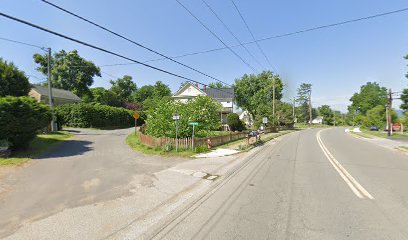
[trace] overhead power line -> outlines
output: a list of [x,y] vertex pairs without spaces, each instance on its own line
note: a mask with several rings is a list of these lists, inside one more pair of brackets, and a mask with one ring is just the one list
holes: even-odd
[[[275,39],[287,37],[308,32],[320,30],[339,26],[357,22],[363,21],[385,16],[404,12],[408,11],[408,8],[405,8],[397,10],[368,16],[339,22],[305,29],[291,32],[272,36],[259,39],[243,43],[242,45],[246,45],[253,44],[256,42],[260,42]],[[217,48],[200,51],[173,56],[171,58],[175,59],[190,56],[208,53],[212,52],[221,51],[227,49],[227,47],[220,47]],[[101,65],[104,66],[108,66],[127,65],[136,64],[134,63],[122,63],[118,64],[113,64]],[[148,60],[143,63],[166,60],[164,58],[157,58],[155,59]],[[229,46],[232,48],[241,46],[240,44]]]
[[254,35],[250,28],[245,19],[238,8],[234,1],[235,0],[231,0],[231,1],[234,6],[234,7],[238,13],[240,17],[244,23],[253,40],[254,40],[257,46],[257,47],[261,53],[265,58],[268,64],[274,69],[274,68],[269,59],[263,50],[260,45],[256,40]]
[[29,26],[49,33],[66,39],[80,44],[109,54],[122,58],[126,60],[134,62],[144,66],[176,77],[197,83],[202,84],[204,83],[202,83],[197,81],[165,70],[146,64],[128,57],[122,55],[91,44],[82,41],[62,34],[56,32],[45,28],[26,21],[21,19],[16,18],[12,16],[0,12],[0,16],[22,23]]
[[[0,12],[0,16],[16,21],[29,26],[40,30],[57,36],[77,43],[86,46],[106,53],[112,55],[122,58],[126,60],[131,61],[152,69],[165,73],[169,75],[173,76],[199,84],[203,85],[207,85],[207,84],[194,80],[190,78],[179,75],[163,69],[149,65],[139,61],[122,55],[103,48],[93,45],[77,39],[56,32],[45,28],[24,20],[8,15],[4,13]],[[222,91],[224,92],[229,94],[230,93],[226,91]]]
[[206,5],[206,6],[213,14],[223,25],[226,29],[234,38],[239,44],[239,45],[243,47],[246,51],[255,61],[262,69],[266,69],[265,68],[255,57],[248,49],[245,45],[243,45],[241,41],[239,39],[231,30],[218,15],[208,3],[204,0],[201,1]]
[[255,72],[257,71],[239,55],[230,47],[216,34],[208,27],[197,17],[184,5],[178,0],[174,0],[181,6],[195,19],[209,32],[216,38],[230,51],[246,65]]
[[28,43],[23,42],[10,39],[6,38],[0,37],[0,40],[2,40],[14,43],[23,45],[32,47],[42,49],[40,50],[45,50],[45,47],[43,47],[36,45]]
[[161,56],[162,57],[187,68],[203,75],[214,80],[224,84],[225,85],[230,86],[230,84],[216,78],[196,69],[180,62],[175,60],[174,59],[154,50],[139,43],[114,31],[109,29],[79,15],[50,2],[46,0],[40,0],[43,2],[51,6],[69,14],[90,24],[97,27],[118,37],[138,46],[149,51]]

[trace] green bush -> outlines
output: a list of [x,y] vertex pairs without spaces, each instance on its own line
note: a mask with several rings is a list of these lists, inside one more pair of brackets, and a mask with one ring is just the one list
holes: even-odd
[[150,107],[146,112],[146,134],[156,137],[175,137],[175,133],[176,127],[173,118],[173,113],[178,113],[180,117],[178,124],[178,136],[181,138],[190,137],[192,133],[192,126],[188,124],[191,122],[197,122],[200,124],[195,127],[195,132],[200,133],[218,130],[221,124],[220,122],[219,111],[221,108],[221,104],[206,96],[199,96],[185,103],[166,98],[157,101],[155,105]]
[[195,148],[195,152],[198,153],[203,153],[208,151],[208,147],[205,145],[200,145],[196,147]]
[[51,111],[47,106],[41,103],[37,103],[34,99],[27,97],[13,97],[9,96],[0,98],[0,139],[7,139],[13,150],[27,148],[29,143],[36,135],[39,130],[47,127],[51,120]]
[[232,131],[240,131],[244,130],[244,123],[239,119],[239,115],[235,113],[231,113],[227,115],[227,123]]
[[94,105],[83,103],[78,104],[70,104],[58,106],[54,109],[57,117],[57,121],[59,126],[66,125],[64,126],[87,128],[91,127],[102,128],[117,128],[130,127],[134,125],[133,112],[124,108],[113,107],[104,105]]

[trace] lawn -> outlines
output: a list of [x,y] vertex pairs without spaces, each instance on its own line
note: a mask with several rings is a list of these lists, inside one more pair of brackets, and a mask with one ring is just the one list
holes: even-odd
[[408,134],[404,133],[402,134],[399,132],[394,132],[392,136],[388,136],[387,133],[388,132],[378,131],[370,131],[365,129],[361,129],[361,130],[363,133],[377,137],[385,138],[389,139],[400,140],[408,140]]
[[51,149],[59,145],[64,140],[71,137],[72,134],[63,131],[59,131],[51,134],[39,134],[30,144],[28,149],[15,152],[12,153],[11,157],[7,158],[0,158],[0,166],[5,165],[20,165],[45,152],[46,151]]
[[164,148],[160,147],[153,147],[147,146],[141,143],[140,142],[139,137],[133,133],[126,138],[126,143],[134,150],[140,152],[144,154],[151,155],[173,156],[190,157],[198,153],[196,152],[195,152],[190,149],[181,149],[177,152],[176,153],[175,149],[171,149],[165,150]]

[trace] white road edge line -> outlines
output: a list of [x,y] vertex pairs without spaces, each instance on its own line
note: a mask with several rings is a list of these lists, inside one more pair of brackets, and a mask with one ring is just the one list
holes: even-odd
[[326,147],[323,142],[320,136],[320,134],[324,129],[319,131],[316,135],[317,141],[323,152],[329,161],[342,178],[347,184],[356,196],[362,199],[364,196],[372,200],[374,198],[365,188],[360,185],[357,181],[335,158]]

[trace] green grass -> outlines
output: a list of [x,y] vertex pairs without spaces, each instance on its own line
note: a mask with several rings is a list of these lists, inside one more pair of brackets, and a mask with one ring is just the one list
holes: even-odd
[[350,133],[360,137],[371,139],[373,138],[373,135],[367,134],[363,132],[350,132]]
[[[177,153],[174,148],[169,151],[164,151],[162,147],[153,147],[147,146],[141,143],[139,137],[133,133],[129,134],[126,139],[126,143],[134,150],[142,153],[148,155],[155,155],[168,156],[191,157],[194,155],[198,154],[198,152],[195,152],[190,149],[180,149]],[[221,145],[212,148],[211,150],[214,150],[218,148],[223,148],[240,143],[246,143],[246,138],[242,139],[231,142]],[[293,131],[290,130],[286,130],[272,136],[262,139],[262,143],[270,140]],[[223,132],[219,131],[221,135],[229,134],[229,132]],[[210,150],[203,148],[207,151],[204,152],[208,152]],[[249,148],[245,150],[249,150]]]
[[170,156],[168,157],[175,156],[186,157],[190,157],[196,154],[198,154],[190,149],[181,149],[177,152],[173,149],[169,151],[165,151],[160,147],[153,147],[147,146],[141,143],[139,137],[133,133],[129,134],[126,139],[126,144],[128,144],[133,150],[149,155],[153,155]]
[[5,165],[20,165],[43,153],[48,150],[50,150],[55,147],[59,145],[64,140],[71,137],[73,135],[64,131],[60,131],[50,134],[40,134],[36,136],[30,144],[30,145],[26,150],[22,150],[11,153],[13,154],[8,158],[0,158],[0,166]]
[[[261,139],[260,143],[261,144],[273,139],[291,132],[295,131],[297,130],[284,130],[277,133],[274,133],[274,134],[267,137],[263,137],[263,135],[261,135]],[[245,138],[243,139],[242,139],[231,142],[215,147],[215,149],[220,148],[225,148],[231,146],[231,145],[246,144],[247,139]],[[260,144],[255,144],[256,145],[251,145],[251,146],[245,149],[245,151],[247,151]]]
[[361,130],[364,134],[373,136],[378,137],[390,139],[399,140],[404,140],[408,139],[408,134],[402,134],[399,132],[394,132],[392,136],[388,136],[387,133],[388,132],[378,131],[370,131],[366,129],[361,129]]

